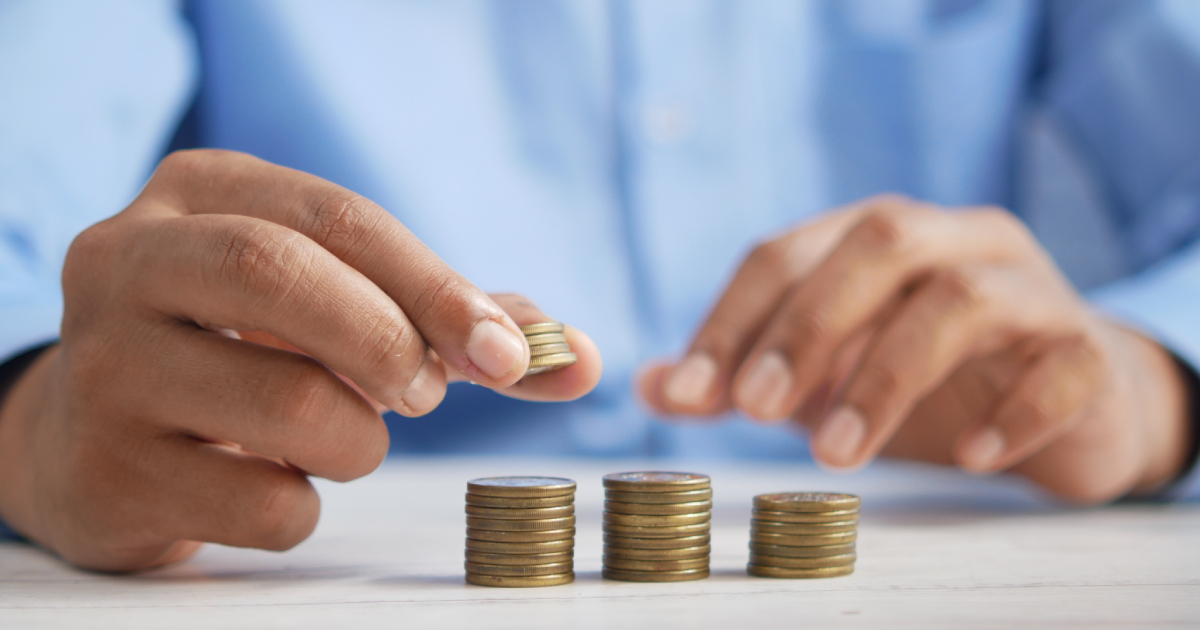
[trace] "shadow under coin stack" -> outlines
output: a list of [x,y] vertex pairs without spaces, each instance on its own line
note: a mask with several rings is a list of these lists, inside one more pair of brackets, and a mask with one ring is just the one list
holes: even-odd
[[572,352],[566,338],[564,324],[556,322],[546,322],[520,326],[530,348],[530,363],[525,375],[533,375],[564,368],[574,364],[577,360],[577,355]]
[[575,482],[569,479],[540,477],[494,477],[469,481],[466,497],[466,582],[477,585],[500,587],[533,587],[565,584],[574,581],[573,562],[575,526],[574,505]]
[[760,494],[754,498],[751,524],[750,559],[747,570],[750,575],[775,578],[817,578],[850,575],[854,568],[860,498],[849,494],[809,492]]
[[642,582],[670,582],[702,579],[709,576],[710,538],[712,495],[710,477],[700,474],[672,472],[630,472],[606,475],[603,479],[605,489],[603,577],[615,580]]

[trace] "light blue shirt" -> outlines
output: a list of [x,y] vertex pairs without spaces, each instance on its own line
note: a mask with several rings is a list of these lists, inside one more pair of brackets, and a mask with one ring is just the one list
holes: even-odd
[[392,212],[455,268],[486,290],[526,293],[553,316],[589,332],[603,351],[606,373],[599,390],[575,404],[510,403],[472,386],[455,386],[445,406],[427,419],[391,421],[395,449],[607,454],[697,454],[763,457],[804,456],[800,437],[738,421],[698,427],[658,424],[637,408],[629,386],[636,369],[648,356],[677,355],[752,244],[835,205],[890,190],[950,206],[1002,204],[1026,219],[1080,288],[1097,291],[1096,304],[1149,331],[1196,365],[1200,357],[1200,167],[1200,2],[1174,1],[893,0],[409,1],[230,0],[192,3],[186,17],[167,1],[100,3],[31,0],[0,3],[0,317],[0,355],[56,336],[62,307],[57,273],[72,235],[127,205],[162,155],[194,94],[199,96],[183,130],[199,145],[240,150],[324,177],[366,195]]

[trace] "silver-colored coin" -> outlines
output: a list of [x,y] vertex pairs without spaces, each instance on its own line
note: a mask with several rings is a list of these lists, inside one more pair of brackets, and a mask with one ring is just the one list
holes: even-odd
[[640,471],[608,474],[603,477],[604,488],[618,491],[643,493],[650,492],[677,492],[711,488],[711,480],[709,476],[695,473],[662,471]]
[[511,476],[474,479],[468,482],[468,492],[475,495],[496,497],[533,498],[553,497],[565,495],[571,495],[575,492],[576,484],[573,480],[562,478],[527,476]]
[[818,492],[786,492],[757,495],[753,501],[753,507],[760,510],[791,512],[822,512],[858,509],[862,500],[856,495],[840,493]]

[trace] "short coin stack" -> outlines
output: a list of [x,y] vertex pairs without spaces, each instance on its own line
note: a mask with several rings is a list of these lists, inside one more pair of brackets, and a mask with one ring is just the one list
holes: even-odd
[[606,475],[603,479],[605,489],[603,577],[616,580],[643,582],[669,582],[701,579],[709,576],[710,538],[712,495],[710,477],[700,474],[672,472],[631,472]]
[[849,575],[854,568],[860,499],[856,495],[813,492],[796,492],[758,495],[754,499],[754,508],[751,523],[750,559],[747,570],[750,575],[777,578],[816,578]]
[[564,324],[557,322],[545,322],[521,326],[522,331],[530,348],[530,363],[526,375],[533,375],[564,368],[574,364],[577,360],[577,355],[572,352],[566,338]]
[[565,584],[574,581],[573,562],[575,525],[574,506],[575,482],[569,479],[540,477],[494,477],[469,481],[466,497],[466,582],[476,585],[502,587],[532,587]]

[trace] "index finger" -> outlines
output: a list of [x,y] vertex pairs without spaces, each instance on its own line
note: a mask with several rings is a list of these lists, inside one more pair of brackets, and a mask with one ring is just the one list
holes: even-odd
[[172,197],[178,206],[197,214],[238,214],[266,220],[301,233],[362,274],[395,301],[446,364],[476,382],[492,388],[508,387],[521,378],[528,364],[528,351],[517,324],[488,296],[448,266],[395,218],[368,199],[313,175],[275,165],[245,154],[217,151],[189,151],[168,155],[146,192]]

